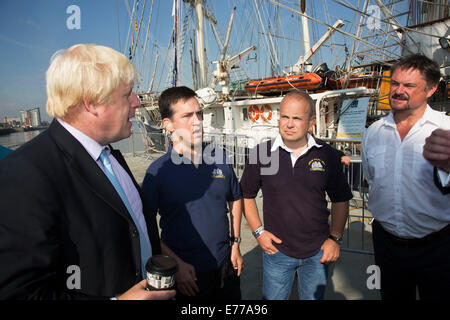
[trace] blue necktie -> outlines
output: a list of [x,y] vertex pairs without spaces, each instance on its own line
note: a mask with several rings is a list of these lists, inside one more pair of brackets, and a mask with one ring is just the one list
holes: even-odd
[[105,173],[112,184],[121,198],[123,202],[128,210],[137,228],[139,233],[140,244],[141,254],[141,260],[142,274],[145,278],[146,273],[145,269],[145,265],[147,261],[151,256],[150,245],[145,237],[140,225],[130,205],[127,197],[122,187],[116,177],[113,170],[112,166],[105,149],[103,149],[100,155],[100,159],[105,169]]

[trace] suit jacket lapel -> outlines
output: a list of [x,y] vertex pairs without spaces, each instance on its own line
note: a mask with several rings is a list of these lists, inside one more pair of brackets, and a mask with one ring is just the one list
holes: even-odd
[[85,149],[65,128],[60,125],[58,121],[53,120],[49,128],[52,137],[58,145],[64,154],[69,166],[74,169],[74,170],[82,181],[89,187],[91,191],[104,201],[118,213],[132,223],[132,219],[128,211],[120,197],[107,177]]
[[143,209],[143,213],[146,221],[149,238],[151,243],[152,249],[153,254],[157,254],[161,252],[159,233],[158,226],[156,220],[156,212],[151,212],[149,209],[150,207],[143,193],[141,188],[136,181],[120,151],[116,150],[109,146],[111,150],[111,154],[116,158],[120,165],[124,168],[131,178],[140,196],[142,203]]

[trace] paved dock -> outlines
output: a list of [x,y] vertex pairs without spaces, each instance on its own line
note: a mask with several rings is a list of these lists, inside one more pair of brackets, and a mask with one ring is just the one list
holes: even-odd
[[[379,290],[375,289],[368,289],[367,282],[372,273],[367,270],[369,266],[374,265],[374,258],[372,254],[364,253],[358,253],[341,250],[341,256],[339,260],[330,266],[329,279],[325,295],[325,299],[334,300],[355,300],[368,299],[373,300],[380,299]],[[253,236],[245,218],[243,218],[241,226],[241,233],[242,241],[240,247],[241,253],[244,258],[244,268],[241,278],[241,286],[242,296],[244,300],[257,300],[261,299],[262,286],[262,255],[261,250]],[[366,252],[372,250],[371,235],[371,229],[367,219],[363,220],[356,218],[350,221],[344,233],[344,242],[343,247],[348,247],[358,252]],[[138,156],[127,155],[125,158],[138,183],[141,184],[145,175],[145,171],[153,160],[160,156],[156,154],[148,155],[142,154]],[[260,214],[262,212],[262,198],[260,194],[256,199]],[[291,295],[291,299],[296,299],[296,285]]]

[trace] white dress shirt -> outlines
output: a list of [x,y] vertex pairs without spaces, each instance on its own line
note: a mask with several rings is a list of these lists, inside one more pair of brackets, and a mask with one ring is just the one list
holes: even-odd
[[143,214],[143,207],[141,198],[130,176],[118,162],[114,156],[112,156],[108,147],[102,146],[97,142],[82,132],[73,127],[69,124],[60,119],[56,119],[74,138],[78,140],[97,164],[105,173],[105,169],[100,159],[100,155],[103,149],[107,148],[107,154],[112,166],[115,175],[125,193],[129,203],[133,211],[146,240],[147,240],[151,251],[151,244],[149,240],[147,227],[144,215]]
[[307,145],[305,149],[300,153],[298,157],[295,154],[292,150],[285,145],[282,138],[280,134],[277,135],[271,147],[271,152],[275,152],[278,148],[281,148],[290,153],[291,160],[292,164],[292,167],[294,167],[297,159],[304,154],[306,154],[310,148],[311,149],[314,145],[315,146],[321,149],[322,145],[317,144],[313,136],[308,133],[307,134]]
[[450,129],[450,117],[427,106],[424,115],[411,129],[402,141],[399,134],[391,111],[389,115],[377,121],[368,128],[364,136],[362,146],[362,156],[364,176],[370,185],[369,202],[369,209],[373,215],[387,231],[399,237],[406,238],[420,238],[443,228],[450,223],[450,194],[444,196],[434,184],[433,175],[433,167],[423,156],[423,147],[426,139],[436,128]]

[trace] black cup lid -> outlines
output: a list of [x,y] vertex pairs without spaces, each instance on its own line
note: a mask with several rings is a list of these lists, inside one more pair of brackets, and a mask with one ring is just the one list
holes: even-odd
[[171,276],[175,274],[178,270],[178,265],[175,259],[169,256],[165,255],[155,255],[148,260],[146,264],[146,271],[153,274],[157,274],[163,276]]

